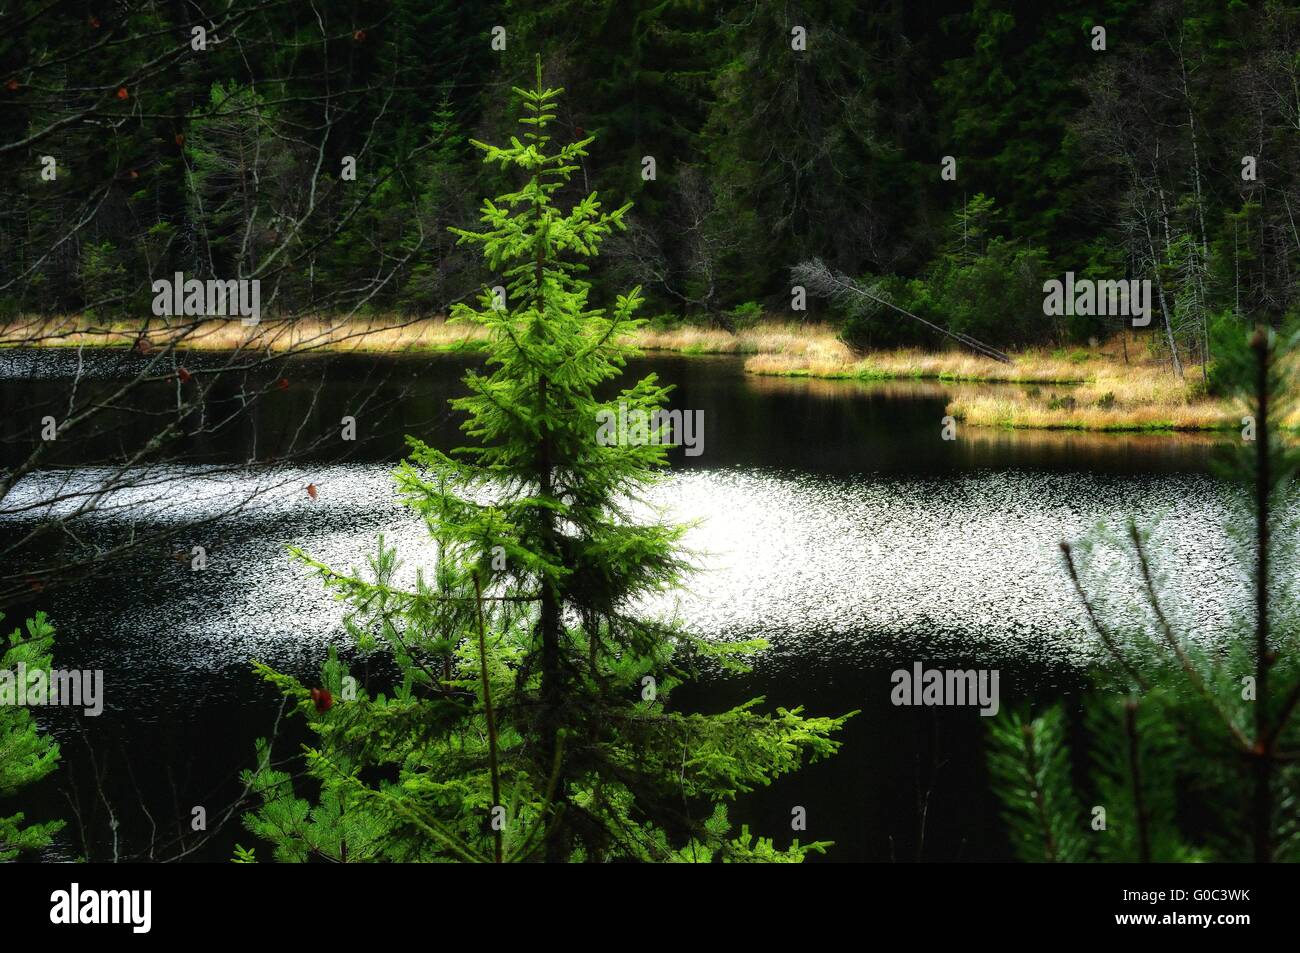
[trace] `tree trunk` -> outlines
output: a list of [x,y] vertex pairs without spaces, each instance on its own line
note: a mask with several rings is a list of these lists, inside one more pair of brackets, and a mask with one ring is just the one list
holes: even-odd
[[1167,342],[1171,352],[1172,366],[1178,377],[1183,378],[1183,370],[1178,354],[1165,294],[1159,268],[1159,259],[1154,250],[1154,243],[1150,231],[1149,221],[1146,225],[1148,245],[1156,289],[1160,302]]
[[1254,823],[1254,862],[1271,863],[1273,854],[1272,833],[1273,796],[1272,791],[1272,741],[1268,718],[1268,679],[1271,662],[1269,651],[1269,568],[1271,480],[1271,449],[1269,411],[1269,365],[1271,357],[1267,330],[1261,326],[1256,332],[1254,343],[1257,361],[1256,402],[1256,544],[1257,548],[1256,583],[1256,679],[1253,819]]

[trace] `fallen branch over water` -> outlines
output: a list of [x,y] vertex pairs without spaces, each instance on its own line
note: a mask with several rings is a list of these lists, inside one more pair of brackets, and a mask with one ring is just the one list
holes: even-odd
[[791,270],[794,281],[816,296],[825,298],[859,315],[868,315],[883,307],[889,308],[982,355],[1005,364],[1014,363],[1009,355],[968,335],[939,326],[895,304],[876,288],[864,285],[841,273],[831,271],[820,259],[813,259],[794,266]]

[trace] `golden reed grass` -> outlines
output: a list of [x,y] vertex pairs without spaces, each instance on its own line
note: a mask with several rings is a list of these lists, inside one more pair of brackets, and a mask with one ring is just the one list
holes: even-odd
[[145,327],[138,322],[118,322],[105,326],[90,326],[78,316],[16,319],[0,327],[0,346],[54,347],[58,346],[133,347],[143,338],[153,347],[173,346],[185,350],[229,351],[240,350],[298,351],[307,350],[378,352],[432,351],[474,348],[487,337],[482,327],[468,323],[449,323],[441,318],[413,318],[391,315],[330,320],[322,317],[298,317],[291,319],[264,318],[256,325],[244,325],[239,319],[173,320],[169,325],[160,321]]
[[[782,352],[757,354],[746,361],[746,370],[755,374],[795,377],[883,380],[912,378],[946,383],[948,391],[947,413],[966,423],[990,427],[1105,431],[1202,431],[1239,429],[1245,410],[1231,401],[1208,397],[1200,366],[1185,367],[1182,379],[1175,375],[1167,363],[1151,355],[1138,337],[1112,339],[1103,345],[1071,350],[1027,349],[1013,353],[1010,365],[961,351],[928,352],[912,349],[812,356],[808,353]],[[1300,408],[1284,419],[1285,426],[1300,426]]]

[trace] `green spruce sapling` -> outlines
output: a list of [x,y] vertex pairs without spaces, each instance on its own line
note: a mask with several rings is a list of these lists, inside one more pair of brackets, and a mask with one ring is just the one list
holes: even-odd
[[[40,732],[29,708],[12,704],[0,697],[0,799],[10,798],[21,789],[44,778],[56,769],[60,756],[58,743]],[[22,671],[51,670],[54,632],[44,613],[38,612],[24,627],[13,631],[0,654],[0,670],[15,678],[23,665]],[[6,817],[0,812],[0,862],[14,859],[19,853],[39,850],[49,845],[55,835],[63,826],[62,820],[31,825],[19,811]]]
[[539,61],[535,88],[514,90],[524,106],[523,133],[503,148],[475,142],[486,162],[521,177],[518,189],[483,203],[481,231],[454,230],[462,243],[477,247],[506,294],[483,293],[478,309],[460,304],[452,317],[479,323],[489,331],[486,366],[465,376],[469,396],[452,401],[473,444],[448,455],[410,437],[411,455],[395,474],[401,500],[424,519],[434,545],[427,566],[409,575],[383,539],[365,571],[344,573],[297,553],[349,607],[347,626],[361,649],[392,657],[400,677],[390,695],[361,688],[348,698],[346,674],[332,652],[322,677],[336,703],[323,709],[299,681],[260,667],[305,715],[320,741],[306,752],[306,766],[320,793],[311,801],[299,794],[287,773],[272,767],[269,745],[259,747],[259,768],[245,775],[263,803],[247,819],[249,830],[273,844],[278,859],[496,860],[797,861],[826,842],[778,846],[728,822],[727,802],[839,747],[832,736],[849,716],[811,719],[796,709],[761,713],[761,698],[713,716],[670,710],[668,696],[703,656],[730,667],[762,643],[714,645],[637,610],[644,598],[676,587],[690,567],[681,550],[685,527],[664,521],[643,498],[668,460],[661,440],[621,445],[596,440],[601,412],[655,412],[670,394],[651,374],[606,400],[598,392],[623,371],[641,297],[636,288],[600,308],[582,275],[607,235],[622,227],[628,205],[607,212],[593,192],[562,208],[563,192],[594,137],[556,146],[548,132],[560,90],[543,87]]

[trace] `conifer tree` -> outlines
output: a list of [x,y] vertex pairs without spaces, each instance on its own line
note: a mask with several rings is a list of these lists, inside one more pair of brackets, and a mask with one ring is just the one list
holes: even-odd
[[307,767],[322,789],[314,804],[299,795],[264,743],[246,781],[263,803],[248,818],[249,830],[274,844],[278,859],[513,860],[800,860],[825,842],[779,848],[772,840],[730,830],[726,802],[839,747],[832,735],[848,717],[810,718],[799,709],[760,713],[761,698],[713,716],[669,710],[668,695],[704,656],[730,667],[762,643],[713,645],[638,611],[640,600],[678,585],[689,566],[680,549],[685,527],[649,515],[643,494],[666,462],[666,420],[640,441],[597,440],[601,414],[654,414],[670,393],[652,374],[610,397],[602,397],[632,351],[624,340],[638,325],[639,288],[600,308],[581,274],[629,208],[606,210],[594,192],[562,209],[563,190],[594,137],[556,146],[547,131],[560,90],[543,87],[540,60],[535,88],[514,90],[524,106],[523,133],[503,148],[476,142],[486,161],[522,177],[520,188],[482,204],[483,231],[456,230],[460,242],[480,248],[498,288],[452,316],[482,324],[490,334],[486,367],[466,374],[469,395],[453,402],[473,443],[450,456],[409,437],[412,453],[396,474],[400,497],[426,522],[435,545],[432,565],[404,586],[402,564],[382,539],[366,570],[344,573],[298,553],[349,606],[348,627],[362,648],[392,656],[401,676],[391,698],[362,688],[348,699],[346,675],[333,653],[323,672],[324,695],[262,666],[262,671],[303,710],[321,741],[307,752]]
[[[41,733],[29,709],[4,698],[4,689],[0,686],[0,799],[10,798],[21,789],[44,778],[54,771],[59,760],[59,746],[47,735]],[[7,672],[11,692],[20,672],[50,671],[54,631],[44,613],[38,612],[26,625],[13,631],[0,657],[0,672]],[[22,812],[6,816],[0,812],[0,862],[11,860],[21,852],[38,850],[48,845],[63,825],[62,821],[28,824]]]
[[1239,394],[1244,412],[1242,448],[1229,468],[1241,485],[1234,535],[1243,541],[1244,577],[1251,581],[1246,607],[1220,645],[1204,646],[1187,638],[1170,611],[1146,534],[1131,523],[1121,543],[1128,555],[1127,567],[1141,592],[1144,611],[1137,617],[1113,618],[1087,583],[1087,547],[1062,543],[1067,573],[1089,622],[1112,662],[1084,703],[1084,723],[1091,763],[1083,790],[1073,787],[1065,711],[1059,703],[1035,718],[1009,711],[991,730],[990,766],[1018,856],[1023,860],[1190,861],[1267,862],[1300,859],[1300,829],[1293,812],[1300,786],[1300,618],[1291,580],[1296,558],[1294,516],[1290,514],[1298,455],[1280,433],[1290,407],[1293,357],[1300,335],[1281,335],[1261,325],[1245,347],[1221,348],[1215,376]]

